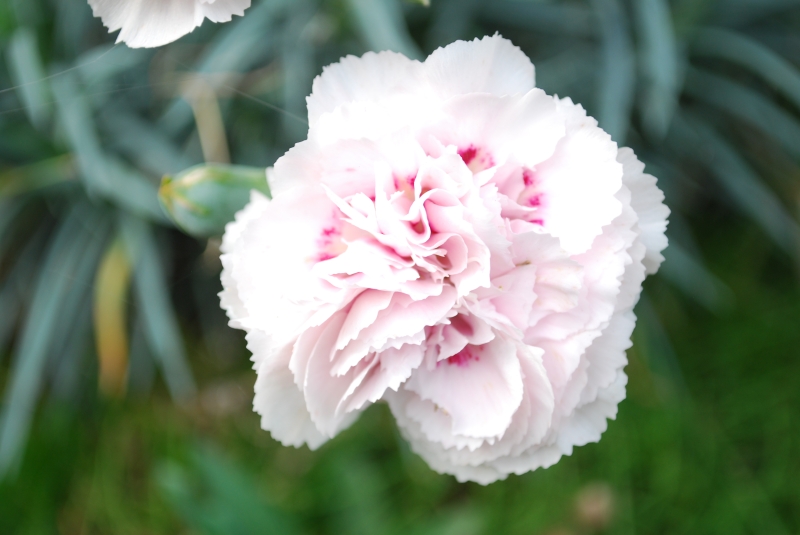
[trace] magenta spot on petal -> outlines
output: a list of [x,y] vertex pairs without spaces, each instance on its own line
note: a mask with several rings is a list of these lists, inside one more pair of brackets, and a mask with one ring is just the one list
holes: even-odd
[[330,237],[338,234],[339,233],[337,229],[333,227],[328,227],[324,229],[323,228],[322,234],[323,236]]
[[472,144],[466,149],[462,149],[458,151],[459,155],[467,166],[475,159],[478,151]]
[[533,219],[529,222],[538,225],[543,225],[543,220],[541,219]]
[[532,207],[537,207],[541,205],[541,194],[538,194],[534,195],[528,199],[528,205]]
[[330,254],[326,252],[322,252],[324,253],[320,253],[317,257],[317,262],[320,262],[328,260],[334,258],[334,255]]
[[534,184],[534,180],[535,176],[533,171],[529,169],[525,168],[523,170],[523,179],[525,186],[530,186]]
[[454,355],[444,361],[451,365],[455,365],[459,367],[466,367],[471,360],[479,361],[479,357],[472,352],[471,346],[466,346],[466,347]]

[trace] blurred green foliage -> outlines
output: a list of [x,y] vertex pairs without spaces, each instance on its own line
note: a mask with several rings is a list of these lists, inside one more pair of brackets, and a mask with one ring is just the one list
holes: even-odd
[[[800,197],[800,5],[797,0],[433,0],[429,6],[395,0],[262,0],[229,25],[208,25],[162,50],[133,50],[113,43],[84,0],[1,0],[0,5],[0,289],[0,533],[403,533],[468,535],[472,533],[797,533],[800,528],[799,378],[800,314],[798,201]],[[173,228],[157,197],[159,180],[206,161],[264,168],[305,135],[305,97],[321,67],[345,55],[390,48],[418,58],[451,41],[497,32],[513,40],[535,61],[538,86],[581,103],[619,143],[631,145],[659,179],[671,208],[670,245],[661,274],[647,283],[628,369],[630,394],[600,444],[581,448],[552,468],[484,487],[460,484],[430,471],[400,440],[385,406],[373,407],[354,427],[316,453],[281,447],[270,439],[249,409],[253,379],[240,334],[227,328],[218,304],[218,240],[194,240]],[[126,330],[108,354],[98,354],[95,327],[105,325],[92,311],[99,299],[121,317]],[[121,299],[97,271],[110,256],[130,266],[129,287]],[[127,399],[98,394],[98,376],[126,368]],[[216,234],[221,222],[198,232]]]

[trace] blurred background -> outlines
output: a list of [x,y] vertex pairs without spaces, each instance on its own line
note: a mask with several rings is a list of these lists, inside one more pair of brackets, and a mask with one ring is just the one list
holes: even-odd
[[[430,5],[399,0],[255,0],[245,16],[223,26],[210,23],[172,45],[155,50],[132,50],[113,41],[84,0],[0,0],[0,533],[27,534],[495,534],[795,534],[800,532],[800,85],[800,2],[796,0],[431,0]],[[305,97],[321,68],[345,55],[389,48],[420,59],[441,45],[496,32],[514,41],[535,61],[538,86],[581,103],[620,144],[630,145],[658,178],[672,210],[666,264],[646,282],[630,356],[628,397],[600,443],[583,447],[553,467],[483,487],[434,473],[402,442],[386,406],[375,405],[351,428],[319,450],[284,448],[261,429],[251,406],[254,379],[241,331],[230,330],[218,305],[219,239],[195,239],[175,230],[157,202],[160,177],[205,161],[266,167],[306,134]]]

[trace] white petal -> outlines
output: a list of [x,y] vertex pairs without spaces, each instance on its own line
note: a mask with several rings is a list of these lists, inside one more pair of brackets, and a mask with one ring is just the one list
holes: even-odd
[[371,290],[367,290],[358,297],[353,303],[348,313],[337,339],[335,349],[340,350],[357,337],[362,330],[375,322],[380,312],[388,307],[392,298],[392,294],[388,292],[383,292]]
[[245,10],[249,8],[251,4],[251,0],[199,0],[199,9],[202,16],[213,22],[219,23],[232,21],[232,15],[243,16]]
[[317,121],[322,114],[334,111],[339,106],[357,101],[372,102],[388,99],[395,95],[419,94],[424,87],[422,73],[422,66],[418,61],[410,59],[401,54],[389,51],[383,51],[378,53],[369,52],[360,57],[348,56],[335,63],[324,68],[322,73],[314,80],[311,94],[307,99],[310,126],[314,127]]
[[457,41],[433,52],[424,63],[425,73],[433,90],[442,98],[471,93],[488,93],[499,96],[526,93],[535,86],[534,67],[526,55],[508,40],[503,38],[498,34],[471,41]]
[[248,348],[253,354],[253,358],[258,364],[256,369],[258,374],[255,386],[254,408],[261,416],[261,425],[263,429],[270,431],[273,437],[286,445],[299,446],[306,444],[312,449],[316,449],[328,439],[317,430],[311,419],[302,394],[296,385],[289,367],[289,360],[292,350],[291,343],[276,348],[265,334],[255,330],[247,335]]
[[586,116],[584,110],[570,102],[559,101],[559,110],[568,121],[567,134],[560,142],[553,156],[536,167],[534,180],[545,198],[536,217],[541,217],[545,231],[560,239],[563,248],[572,254],[578,254],[589,249],[595,237],[600,235],[604,226],[608,224],[621,213],[621,204],[614,195],[622,185],[623,167],[616,160],[617,148],[610,136],[598,127],[595,120]]
[[615,419],[619,403],[625,399],[625,387],[627,383],[627,377],[620,369],[611,385],[599,391],[597,399],[593,402],[579,407],[571,417],[563,423],[558,439],[559,448],[567,455],[571,454],[573,447],[599,441],[602,433],[606,431],[608,424],[607,419]]
[[624,172],[623,181],[631,191],[631,205],[639,219],[639,227],[641,231],[641,238],[647,250],[643,262],[647,270],[647,274],[655,273],[664,259],[661,253],[666,247],[668,242],[665,233],[670,210],[663,204],[664,194],[657,186],[657,179],[651,175],[644,173],[644,164],[640,162],[630,148],[624,147],[619,150],[617,159],[623,166]]
[[382,398],[387,389],[396,391],[411,375],[414,370],[420,366],[424,354],[421,345],[405,344],[398,349],[390,348],[380,353],[378,357],[379,363],[373,367],[347,400],[346,411],[360,410],[366,403],[372,403]]
[[372,350],[379,350],[395,339],[403,339],[424,332],[425,327],[432,326],[440,322],[454,306],[457,298],[455,290],[450,286],[444,286],[440,295],[416,301],[401,293],[395,293],[389,306],[379,312],[375,321],[368,327],[362,331],[360,336],[336,355],[332,370],[334,374],[341,375],[354,366]]
[[539,89],[533,89],[521,95],[499,96],[483,93],[474,93],[453,97],[442,107],[447,115],[446,120],[440,120],[426,130],[448,145],[456,145],[460,150],[473,149],[485,152],[485,167],[502,164],[511,159],[517,163],[532,167],[551,157],[565,133],[565,119],[557,110],[557,101]]
[[313,268],[322,252],[320,241],[327,229],[340,223],[337,209],[320,188],[298,188],[267,202],[260,200],[244,210],[235,224],[229,225],[223,238],[224,253],[222,257],[226,293],[234,290],[242,306],[233,307],[234,300],[226,300],[229,315],[242,326],[252,325],[267,332],[277,340],[296,338],[302,325],[325,304],[334,306],[331,314],[348,295],[313,276]]
[[223,270],[221,276],[223,291],[219,293],[221,301],[221,306],[226,312],[230,319],[229,326],[236,328],[242,328],[239,320],[247,316],[247,310],[238,293],[239,288],[232,276],[232,268],[230,256],[224,254],[233,251],[245,228],[253,221],[258,219],[267,208],[269,202],[268,198],[255,189],[251,193],[251,199],[244,209],[237,213],[234,221],[227,224],[220,249],[223,254],[221,260],[223,264]]
[[303,392],[312,421],[323,434],[330,437],[352,424],[358,416],[358,412],[346,413],[337,410],[350,388],[353,381],[360,383],[363,379],[362,370],[356,369],[347,377],[336,378],[331,372],[330,360],[334,349],[334,345],[346,316],[345,311],[340,311],[329,320],[319,331],[319,335],[310,351],[299,355],[297,346],[292,357],[293,364],[296,359],[306,361],[304,366],[305,378],[295,377],[303,382]]
[[522,376],[514,342],[496,337],[492,342],[482,346],[466,346],[469,354],[460,359],[454,360],[458,355],[446,361],[440,361],[434,369],[419,368],[406,383],[406,388],[431,401],[449,414],[452,420],[451,433],[472,437],[500,437],[506,430],[522,399],[523,389]]
[[126,42],[131,48],[163,46],[189,33],[201,24],[206,17],[215,22],[229,21],[232,15],[243,15],[245,10],[250,6],[250,0],[165,0],[89,0],[94,16],[100,17],[110,32],[121,30],[116,42]]

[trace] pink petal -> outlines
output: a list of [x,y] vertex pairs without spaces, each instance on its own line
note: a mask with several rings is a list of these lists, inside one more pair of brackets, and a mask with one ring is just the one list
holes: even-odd
[[522,400],[523,384],[515,343],[501,338],[496,338],[491,342],[482,346],[467,346],[462,357],[456,360],[443,361],[435,369],[419,368],[406,384],[406,388],[431,401],[449,414],[452,419],[452,433],[472,437],[499,437],[506,431],[517,408]]

